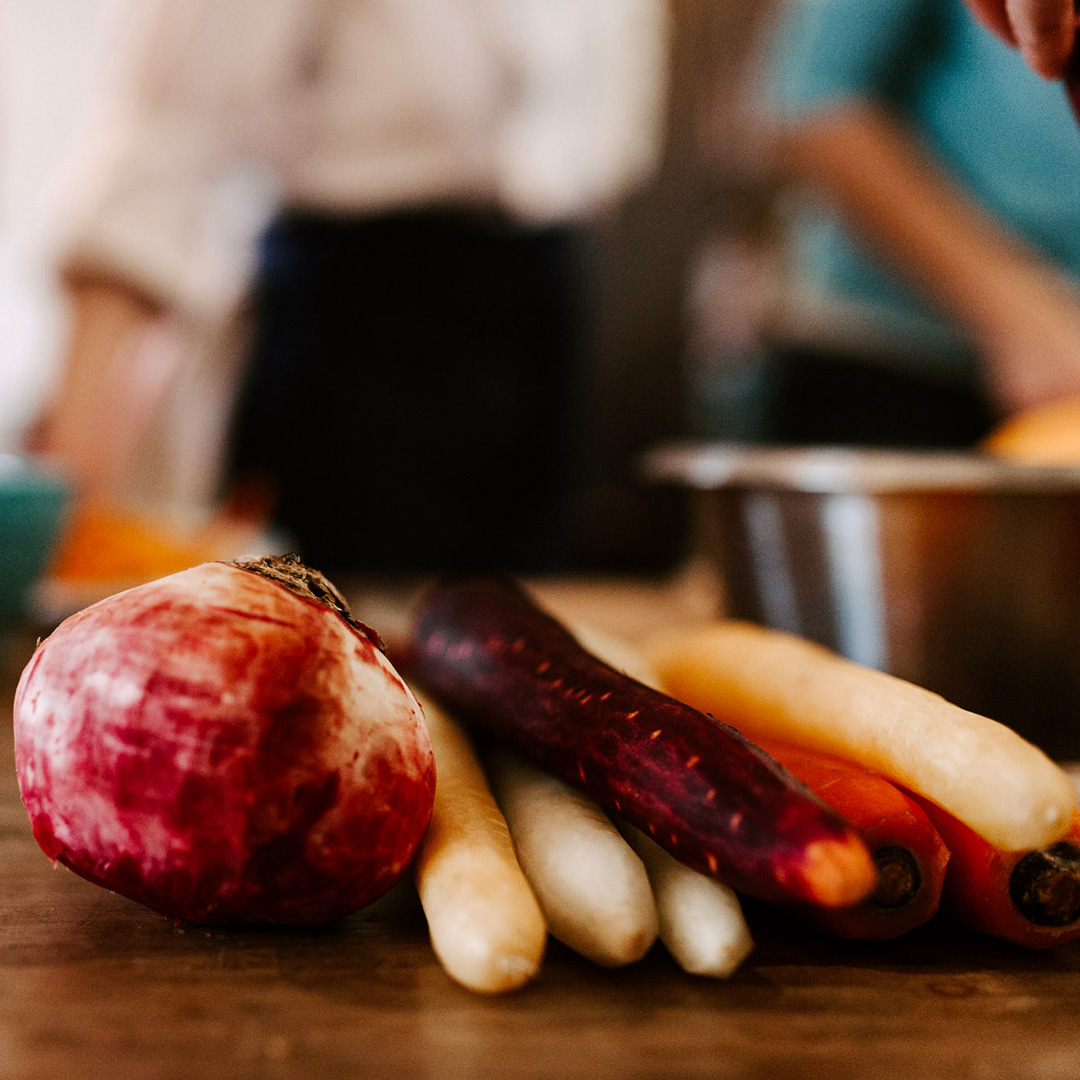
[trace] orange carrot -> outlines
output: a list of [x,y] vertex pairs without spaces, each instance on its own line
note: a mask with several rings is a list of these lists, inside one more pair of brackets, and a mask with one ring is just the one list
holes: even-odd
[[761,746],[855,827],[871,852],[878,871],[878,886],[868,899],[850,908],[806,912],[807,919],[819,928],[838,937],[882,941],[898,937],[930,919],[938,908],[950,854],[924,810],[891,782],[861,766],[824,753],[768,741]]
[[1060,841],[1043,849],[1011,851],[995,848],[962,823],[929,801],[918,799],[951,852],[942,899],[942,910],[974,930],[1014,943],[1035,948],[1044,948],[1080,939],[1080,810],[1074,810],[1070,829]]

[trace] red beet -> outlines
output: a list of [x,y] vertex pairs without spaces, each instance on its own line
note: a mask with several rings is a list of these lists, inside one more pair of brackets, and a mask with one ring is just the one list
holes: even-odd
[[250,568],[210,563],[113,596],[67,620],[39,646],[20,681],[15,704],[16,761],[21,793],[36,836],[45,853],[82,876],[174,918],[200,922],[322,923],[357,909],[391,888],[412,857],[429,820],[434,792],[434,761],[419,705],[366,629],[353,622],[326,580],[289,560],[269,560]]
[[873,889],[876,875],[868,852],[848,824],[766,754],[728,726],[626,676],[587,652],[559,622],[537,607],[521,588],[508,579],[484,576],[449,579],[432,589],[419,608],[410,649],[411,674],[467,722],[479,724],[569,783],[588,793],[604,808],[644,830],[681,861],[749,895],[773,901],[808,901],[825,907],[857,903]]

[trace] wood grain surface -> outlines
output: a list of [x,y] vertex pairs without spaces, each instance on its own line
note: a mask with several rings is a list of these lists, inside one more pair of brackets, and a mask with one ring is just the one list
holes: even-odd
[[[1073,1080],[1080,1076],[1080,943],[1043,953],[998,944],[941,922],[888,945],[847,944],[814,936],[777,913],[754,908],[748,914],[758,947],[735,977],[724,984],[686,976],[658,946],[642,963],[616,971],[599,969],[552,942],[539,980],[521,992],[502,998],[478,998],[447,980],[429,950],[422,912],[408,884],[370,908],[326,929],[296,931],[181,927],[51,865],[35,844],[18,798],[8,722],[0,739],[0,1078],[196,1078],[200,1077],[455,1078],[713,1077],[746,1080],[941,1078],[958,1080]],[[665,593],[619,586],[557,585],[544,592],[561,612],[586,616],[612,630],[696,613]],[[21,640],[8,643],[1,683],[7,721],[16,678],[32,646]]]

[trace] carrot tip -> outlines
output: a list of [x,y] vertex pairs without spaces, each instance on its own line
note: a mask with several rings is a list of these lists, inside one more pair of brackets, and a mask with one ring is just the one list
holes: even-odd
[[852,836],[843,840],[826,840],[814,842],[807,847],[802,876],[807,889],[807,898],[818,906],[830,908],[848,907],[867,899],[878,885],[878,873],[874,862],[864,843],[858,837]]

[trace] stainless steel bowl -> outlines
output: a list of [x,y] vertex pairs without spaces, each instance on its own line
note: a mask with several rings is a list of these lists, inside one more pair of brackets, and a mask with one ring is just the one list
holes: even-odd
[[724,613],[801,634],[855,660],[924,685],[962,706],[1005,722],[1058,758],[1080,759],[1080,468],[1033,468],[968,454],[682,444],[659,447],[646,456],[645,470],[653,480],[677,484],[693,492],[702,547],[715,560],[724,588]]

